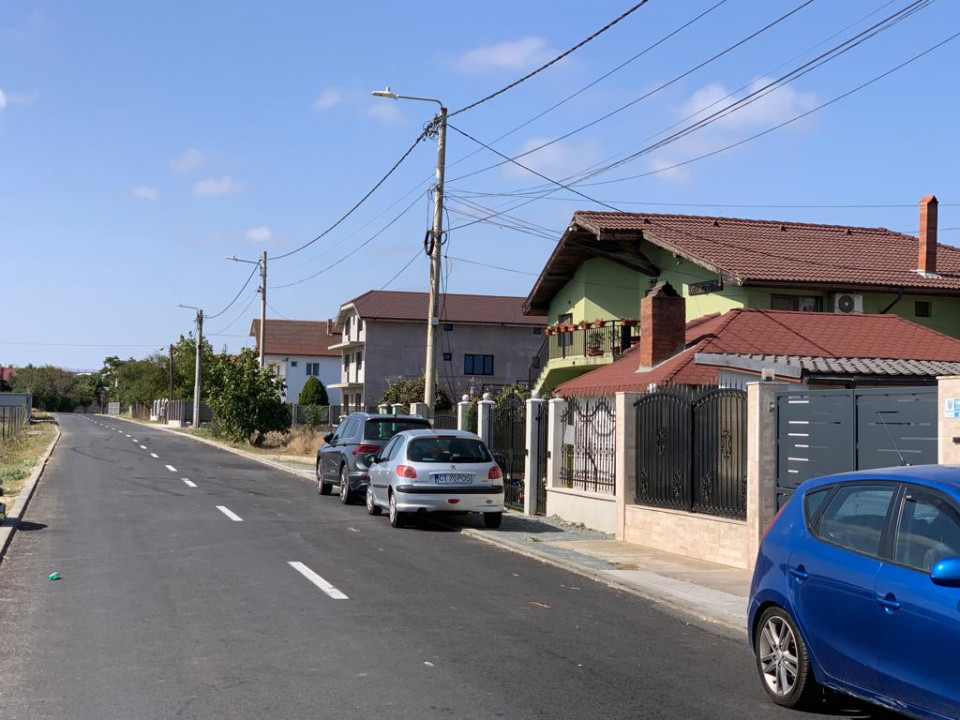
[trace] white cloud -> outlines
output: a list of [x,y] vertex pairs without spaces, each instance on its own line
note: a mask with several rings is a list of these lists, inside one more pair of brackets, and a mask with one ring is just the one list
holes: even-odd
[[512,41],[504,41],[493,45],[476,48],[465,52],[455,59],[455,65],[458,70],[465,73],[476,73],[492,70],[523,70],[546,61],[554,55],[554,51],[550,49],[546,40],[540,37],[530,36]]
[[[537,171],[549,177],[559,180],[589,165],[600,158],[600,145],[594,141],[575,143],[560,141],[517,159],[518,163]],[[522,177],[533,179],[539,177],[511,162],[503,166],[503,173],[509,177]],[[521,146],[520,153],[525,153],[550,141],[546,138],[530,138]]]
[[364,113],[381,121],[388,124],[395,124],[399,122],[403,119],[403,115],[397,106],[397,103],[390,100],[383,99],[371,103],[364,109]]
[[7,98],[1,88],[0,91],[0,109],[2,109],[6,107],[7,103]]
[[326,87],[318,98],[314,101],[313,106],[315,110],[325,110],[331,108],[340,103],[343,97],[342,91],[338,88],[334,87]]
[[271,228],[267,226],[255,226],[248,228],[245,232],[245,236],[247,240],[254,242],[269,242],[273,237]]
[[172,160],[171,159],[170,166],[175,172],[182,173],[188,172],[200,166],[205,161],[206,157],[201,153],[194,149],[189,149]]
[[[715,124],[719,127],[733,130],[753,128],[764,128],[784,122],[817,106],[820,102],[815,94],[799,92],[789,85],[784,85],[764,95],[757,100],[717,120]],[[693,93],[680,109],[680,117],[695,116],[692,120],[698,120],[715,112],[734,101],[734,97],[725,99],[729,92],[722,84],[710,84]],[[761,77],[752,82],[746,93],[757,92],[772,82],[771,78]]]
[[233,180],[230,176],[225,175],[218,178],[211,178],[195,183],[193,190],[193,194],[197,197],[211,197],[232,194],[238,192],[241,188],[240,184]]
[[137,185],[132,190],[132,195],[135,199],[149,201],[153,201],[157,200],[159,193],[158,189],[156,188],[143,185]]

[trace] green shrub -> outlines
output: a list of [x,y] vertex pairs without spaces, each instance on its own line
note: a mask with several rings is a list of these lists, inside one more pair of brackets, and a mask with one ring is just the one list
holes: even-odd
[[298,404],[305,406],[324,406],[329,405],[329,401],[328,394],[324,385],[316,376],[310,376],[301,391],[298,400]]

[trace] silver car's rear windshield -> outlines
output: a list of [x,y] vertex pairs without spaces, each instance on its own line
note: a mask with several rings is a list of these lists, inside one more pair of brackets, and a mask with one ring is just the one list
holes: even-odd
[[407,457],[409,461],[423,463],[477,463],[490,462],[492,459],[485,446],[481,441],[475,439],[456,437],[430,437],[414,439],[410,443],[407,450]]
[[388,440],[401,431],[416,429],[429,429],[431,426],[427,420],[407,419],[371,419],[366,421],[364,431],[364,439],[369,440]]

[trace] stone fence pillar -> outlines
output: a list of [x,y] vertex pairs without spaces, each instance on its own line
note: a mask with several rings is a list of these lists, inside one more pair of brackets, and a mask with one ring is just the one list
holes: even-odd
[[483,399],[478,402],[477,412],[478,412],[478,434],[485,444],[489,445],[491,438],[491,429],[490,424],[492,413],[492,409],[495,403],[490,399],[490,393],[483,393]]
[[938,464],[960,464],[960,376],[944,376],[938,378],[937,424],[938,428]]
[[747,510],[748,542],[747,553],[748,569],[753,570],[761,538],[777,512],[776,478],[777,474],[777,418],[776,393],[788,389],[787,384],[779,382],[754,382],[747,384]]
[[468,413],[472,403],[469,400],[469,395],[464,394],[461,401],[457,403],[457,426],[458,430],[468,430]]
[[410,415],[417,415],[424,418],[429,418],[429,406],[425,403],[420,402],[410,403],[409,409]]
[[626,506],[634,502],[636,494],[637,440],[637,414],[633,404],[642,394],[636,393],[618,392],[615,397],[616,427],[616,462],[615,466],[616,498],[616,539],[621,540],[625,538]]
[[546,401],[538,397],[532,397],[526,401],[526,413],[524,475],[525,480],[524,499],[524,514],[533,515],[538,512],[537,501],[539,485],[541,481],[541,465],[539,461],[542,452],[545,453],[547,449],[540,447],[540,423],[547,423]]
[[547,470],[547,488],[557,487],[559,483],[559,474],[565,460],[563,456],[563,445],[564,429],[563,417],[567,404],[562,398],[555,398],[548,401]]

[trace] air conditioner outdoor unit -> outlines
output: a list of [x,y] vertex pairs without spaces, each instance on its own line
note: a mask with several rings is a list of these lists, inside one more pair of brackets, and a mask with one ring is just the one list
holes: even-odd
[[863,295],[850,293],[837,293],[832,296],[833,303],[833,311],[837,313],[849,314],[854,313],[863,313]]

